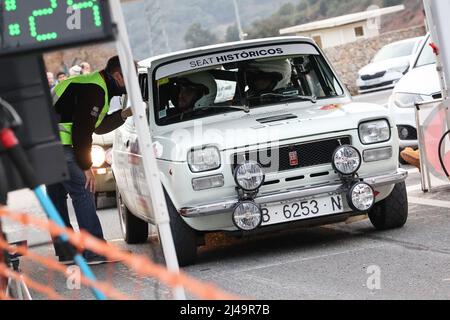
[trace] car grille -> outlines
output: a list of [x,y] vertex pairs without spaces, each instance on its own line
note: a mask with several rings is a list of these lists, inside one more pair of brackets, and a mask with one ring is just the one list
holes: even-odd
[[232,167],[233,172],[238,164],[246,160],[250,160],[257,161],[264,169],[266,173],[279,172],[327,164],[331,163],[333,154],[337,147],[341,145],[350,144],[350,137],[343,137],[333,139],[317,141],[308,143],[289,145],[274,149],[266,149],[243,153],[233,154]]
[[379,72],[373,75],[363,75],[362,74],[361,79],[367,81],[365,80],[370,80],[379,78],[383,77],[386,73],[386,71],[382,71],[384,72]]
[[442,93],[436,93],[432,95],[432,98],[435,100],[442,99]]

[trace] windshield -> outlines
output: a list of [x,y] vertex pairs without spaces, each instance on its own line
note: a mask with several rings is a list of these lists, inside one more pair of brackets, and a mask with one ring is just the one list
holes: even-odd
[[409,56],[413,54],[414,47],[415,45],[415,41],[407,41],[409,42],[404,42],[391,44],[384,47],[376,54],[373,61],[376,62],[402,57]]
[[[163,126],[190,120],[231,112],[250,112],[254,109],[281,103],[300,101],[309,101],[315,103],[319,99],[341,96],[344,92],[323,57],[318,54],[300,54],[285,56],[245,60],[227,63],[213,64],[215,60],[210,57],[199,57],[189,63],[193,70],[166,76],[166,74],[180,66],[180,62],[170,65],[165,65],[163,70],[156,70],[156,104],[155,116],[157,124]],[[222,53],[222,57],[233,59],[233,54]],[[283,49],[275,50],[280,56]],[[259,52],[268,52],[271,50],[260,50]]]
[[430,43],[429,39],[425,42],[416,64],[416,67],[419,67],[436,63],[436,58],[430,45],[428,44]]

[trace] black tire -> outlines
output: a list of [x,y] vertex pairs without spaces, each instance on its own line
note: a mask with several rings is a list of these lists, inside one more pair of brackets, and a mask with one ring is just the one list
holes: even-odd
[[120,223],[125,242],[128,244],[139,244],[147,242],[149,234],[149,227],[148,223],[133,215],[126,206],[123,202],[119,191],[117,189],[116,195],[116,199],[119,216]]
[[94,200],[96,208],[97,209],[99,209],[99,195],[100,194],[96,193],[94,195]]
[[197,240],[198,236],[196,231],[188,226],[184,221],[177,211],[167,193],[165,191],[165,196],[167,204],[170,221],[171,230],[179,265],[180,267],[191,265],[195,263],[197,256]]
[[408,202],[405,182],[395,184],[395,187],[389,197],[375,205],[369,213],[369,217],[374,227],[379,230],[386,230],[404,227],[408,217]]

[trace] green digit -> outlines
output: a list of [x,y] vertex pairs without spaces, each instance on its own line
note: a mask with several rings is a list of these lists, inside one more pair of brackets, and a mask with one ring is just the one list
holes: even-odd
[[6,0],[5,3],[5,7],[6,11],[16,11],[17,7],[16,4],[16,0]]
[[99,5],[98,6],[97,0],[83,1],[76,3],[75,4],[73,0],[67,0],[67,5],[70,6],[75,10],[91,9],[93,13],[94,23],[96,27],[101,27],[102,25],[102,17],[101,17]]
[[58,34],[55,32],[48,33],[44,34],[38,34],[37,29],[36,22],[36,18],[39,17],[51,15],[53,14],[55,9],[58,7],[57,0],[50,0],[50,7],[48,8],[39,9],[33,10],[32,16],[29,17],[30,34],[34,38],[39,42],[53,40],[57,38]]
[[9,34],[12,36],[19,36],[21,34],[20,25],[18,24],[10,24],[9,27]]

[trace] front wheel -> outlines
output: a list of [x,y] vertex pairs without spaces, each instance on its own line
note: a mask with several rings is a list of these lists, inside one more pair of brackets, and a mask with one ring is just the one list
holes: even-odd
[[374,227],[379,230],[386,230],[404,227],[408,217],[408,202],[405,182],[403,182],[395,185],[395,186],[389,197],[375,205],[369,213],[369,217]]
[[197,232],[187,225],[179,214],[166,192],[165,191],[165,196],[169,215],[170,219],[170,225],[175,248],[178,260],[179,266],[187,266],[195,263],[197,256]]
[[117,189],[116,193],[116,197],[117,205],[121,227],[125,242],[128,244],[138,244],[145,243],[148,239],[149,232],[148,229],[149,228],[148,223],[140,219],[132,214],[126,206],[123,201],[120,193]]

